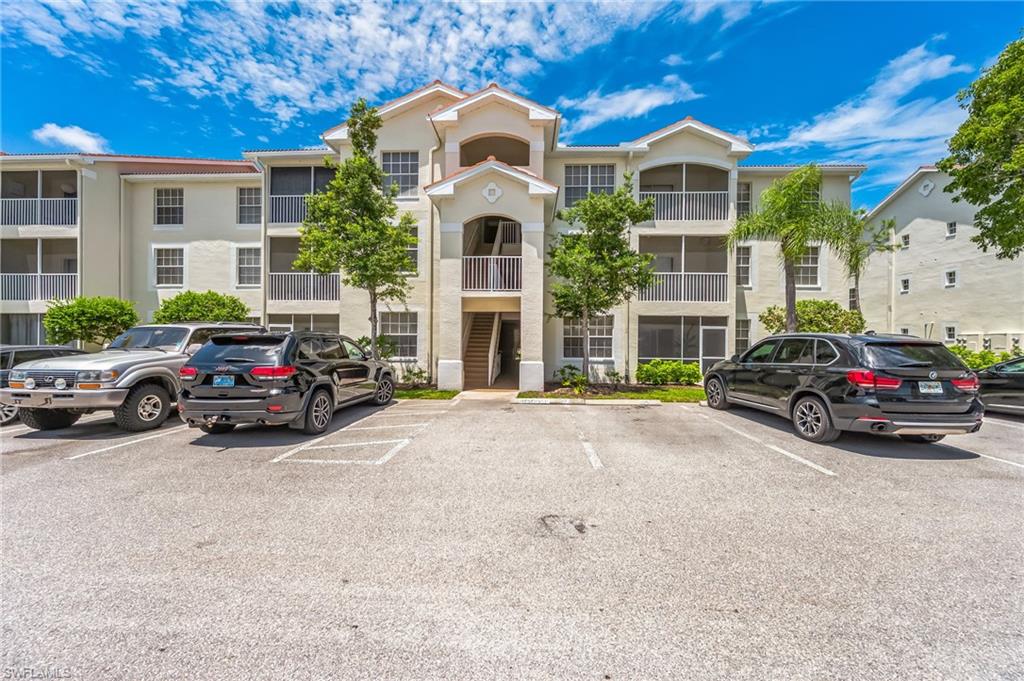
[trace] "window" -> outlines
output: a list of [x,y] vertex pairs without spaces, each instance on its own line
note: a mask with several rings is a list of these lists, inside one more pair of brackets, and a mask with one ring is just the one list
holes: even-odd
[[615,165],[611,164],[604,164],[600,165],[565,165],[565,207],[568,208],[591,193],[600,194],[611,194],[614,190]]
[[957,338],[957,329],[956,325],[950,324],[946,324],[944,327],[944,340],[947,342],[956,342]]
[[756,363],[764,363],[770,360],[778,341],[772,340],[760,343],[747,353],[743,358],[743,362]]
[[248,187],[238,188],[238,205],[237,224],[259,224],[261,221],[261,189],[257,187],[253,188]]
[[365,350],[348,339],[343,337],[341,340],[346,354],[349,359],[353,359],[361,361],[369,358],[369,353]]
[[261,251],[260,247],[239,247],[237,250],[237,286],[261,286]]
[[783,364],[789,363],[804,364],[812,364],[814,352],[814,339],[795,339],[791,338],[783,340],[772,363]]
[[816,246],[809,246],[804,254],[797,262],[795,268],[795,282],[798,287],[815,287],[819,286],[819,260],[820,248]]
[[326,337],[320,340],[322,346],[318,356],[322,359],[329,360],[339,360],[347,358],[347,354],[343,351],[340,338],[334,337]]
[[[589,335],[590,353],[591,359],[609,359],[613,358],[612,349],[612,342],[614,319],[612,315],[591,318]],[[563,358],[583,358],[583,327],[579,320],[567,318],[563,321]]]
[[638,356],[641,361],[658,358],[669,359],[678,359],[682,357],[682,321],[681,317],[641,316],[638,320]]
[[858,289],[852,286],[849,290],[848,305],[848,309],[853,310],[858,309],[859,305],[858,293]]
[[184,248],[179,247],[175,248],[154,248],[155,274],[155,286],[182,287],[184,282]]
[[911,239],[910,234],[901,234],[901,247],[905,249],[910,247]]
[[751,269],[751,246],[738,246],[736,249],[736,280],[738,286],[752,286]]
[[814,363],[821,365],[829,364],[838,358],[838,354],[832,344],[825,340],[817,339],[815,343]]
[[954,238],[957,233],[957,222],[946,222],[946,238]]
[[900,279],[900,288],[899,290],[901,294],[905,294],[910,292],[911,282],[909,277],[905,277]]
[[308,337],[300,340],[296,353],[297,358],[304,360],[314,360],[318,359],[322,350],[322,345],[319,339]]
[[908,327],[900,327],[899,332],[900,335],[911,335],[910,332],[910,328]]
[[821,197],[821,188],[820,184],[808,189],[807,188],[805,202],[816,205],[816,204],[820,203]]
[[410,235],[417,239],[416,244],[407,248],[407,256],[411,262],[407,272],[411,274],[416,274],[418,271],[418,254],[419,246],[418,225],[414,225],[410,227]]
[[749,348],[750,334],[750,328],[751,324],[749,319],[735,319],[735,353],[743,353]]
[[955,288],[958,283],[958,270],[949,270],[944,272],[944,284],[946,288]]
[[397,197],[416,197],[418,189],[419,170],[418,151],[407,151],[403,152],[382,152],[382,167],[386,175],[385,184],[385,189],[389,189],[393,184],[398,186]]
[[417,328],[418,316],[416,312],[380,312],[380,334],[387,337],[395,346],[394,354],[396,358],[417,358]]
[[750,214],[752,205],[751,196],[751,182],[737,182],[737,218]]
[[157,188],[155,192],[155,225],[171,225],[178,226],[183,225],[184,188]]

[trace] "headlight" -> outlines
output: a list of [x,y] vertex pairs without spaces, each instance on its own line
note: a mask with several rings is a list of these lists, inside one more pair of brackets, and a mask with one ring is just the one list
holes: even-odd
[[90,371],[79,371],[77,374],[77,382],[106,382],[115,380],[119,376],[119,372],[115,370],[92,370]]
[[24,370],[12,370],[9,375],[9,380],[18,381],[24,381],[27,377],[27,372]]

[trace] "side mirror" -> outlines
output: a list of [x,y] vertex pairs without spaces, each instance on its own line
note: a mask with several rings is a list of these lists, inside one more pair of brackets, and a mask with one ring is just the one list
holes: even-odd
[[200,350],[203,346],[203,344],[197,343],[192,343],[185,349],[185,354],[189,355],[193,355]]
[[737,354],[733,354],[730,359],[730,361],[734,363],[738,363],[741,357]]

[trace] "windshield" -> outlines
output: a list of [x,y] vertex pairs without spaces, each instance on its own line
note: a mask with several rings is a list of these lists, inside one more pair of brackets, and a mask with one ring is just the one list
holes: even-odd
[[280,336],[259,335],[261,336],[222,336],[214,337],[193,356],[190,364],[221,363],[277,363],[285,346],[285,338]]
[[108,347],[113,348],[157,348],[165,350],[177,350],[188,334],[188,329],[181,327],[136,327],[127,330],[118,336]]
[[895,368],[928,367],[938,369],[961,369],[965,368],[961,361],[943,345],[935,344],[907,343],[870,343],[863,348],[869,365],[873,368]]

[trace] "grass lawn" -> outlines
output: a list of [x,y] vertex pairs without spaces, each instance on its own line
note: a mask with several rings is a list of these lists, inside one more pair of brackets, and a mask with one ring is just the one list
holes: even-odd
[[457,390],[439,390],[435,388],[426,387],[420,388],[396,388],[394,397],[397,399],[421,399],[444,400],[452,399],[460,392]]
[[524,398],[572,398],[595,399],[655,399],[664,402],[698,402],[705,399],[705,394],[703,388],[696,386],[650,386],[648,387],[632,387],[628,389],[614,392],[605,392],[593,394],[574,395],[571,391],[566,390],[541,392],[537,391],[521,392],[517,397]]

